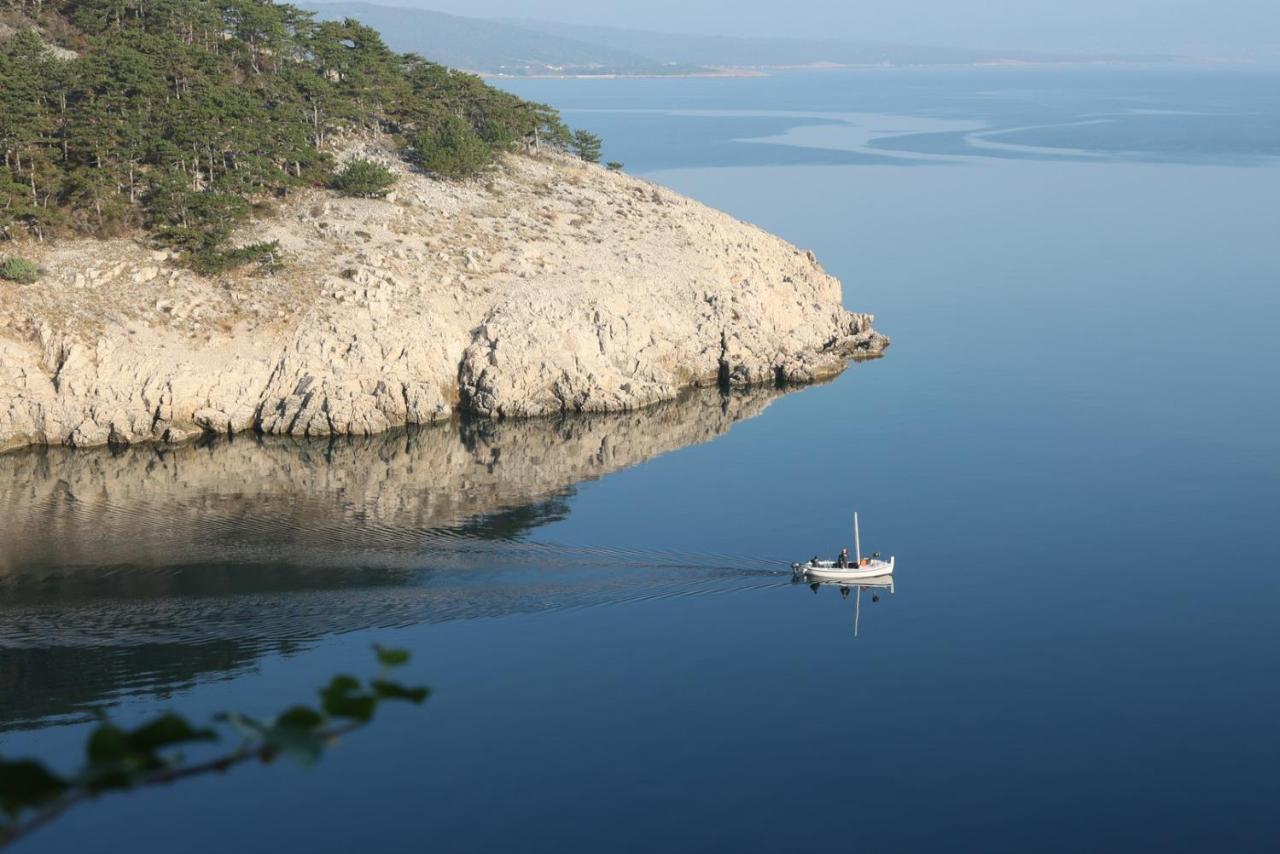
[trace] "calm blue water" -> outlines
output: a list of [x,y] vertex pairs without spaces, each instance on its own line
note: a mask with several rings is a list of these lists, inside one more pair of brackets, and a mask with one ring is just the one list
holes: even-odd
[[[280,765],[94,803],[31,838],[30,852],[283,850],[776,851],[854,848],[876,851],[1274,850],[1280,835],[1280,629],[1280,251],[1280,77],[1256,74],[833,73],[736,80],[522,81],[511,88],[563,108],[570,122],[605,133],[607,158],[810,248],[844,283],[848,306],[873,312],[894,343],[887,356],[803,392],[691,401],[623,419],[439,429],[335,446],[239,441],[166,457],[150,452],[2,457],[12,489],[0,621],[0,753],[48,755],[70,768],[88,710],[105,705],[128,721],[170,706],[198,715],[228,708],[269,713],[295,702],[340,669],[364,673],[374,639],[414,650],[410,676],[437,690],[424,710],[393,710],[307,771]],[[897,555],[897,588],[843,599],[833,587],[814,592],[747,555],[793,560],[846,545],[851,509],[862,511],[864,547]]]

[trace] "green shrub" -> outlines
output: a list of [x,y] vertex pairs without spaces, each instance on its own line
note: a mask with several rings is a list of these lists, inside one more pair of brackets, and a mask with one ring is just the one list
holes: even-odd
[[473,175],[490,166],[494,160],[494,151],[476,133],[468,122],[457,116],[448,116],[433,128],[419,133],[413,139],[413,159],[419,166],[432,173],[449,178],[460,178]]
[[39,279],[39,269],[35,263],[19,256],[10,256],[0,263],[0,279],[23,284],[33,284]]
[[351,161],[335,174],[330,183],[330,188],[346,196],[368,198],[379,198],[385,196],[397,180],[395,174],[385,166],[366,159],[356,159]]
[[605,164],[608,170],[618,172],[623,170],[624,164],[618,161],[610,161]]
[[231,235],[235,227],[249,221],[253,209],[247,199],[228,193],[216,191],[193,191],[183,178],[160,180],[146,198],[150,215],[148,224],[161,242],[188,253],[197,254],[214,250]]
[[224,250],[212,246],[192,252],[189,265],[196,271],[206,275],[215,275],[228,272],[256,263],[263,272],[273,273],[279,271],[284,266],[278,241],[256,243],[237,248]]

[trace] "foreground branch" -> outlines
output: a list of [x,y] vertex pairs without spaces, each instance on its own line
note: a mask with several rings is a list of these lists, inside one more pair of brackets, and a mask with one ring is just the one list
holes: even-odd
[[168,751],[185,744],[216,741],[221,736],[212,728],[196,728],[179,715],[165,714],[129,732],[114,725],[104,717],[86,742],[86,766],[73,777],[61,777],[36,760],[7,761],[0,757],[0,807],[12,822],[0,825],[0,849],[13,844],[78,806],[108,792],[169,785],[187,779],[226,771],[253,760],[268,764],[283,754],[308,767],[343,736],[368,724],[382,701],[424,702],[430,692],[424,687],[407,687],[386,679],[388,669],[408,663],[408,652],[374,647],[384,672],[364,685],[352,676],[338,675],[320,690],[321,709],[300,705],[291,707],[267,724],[236,712],[217,716],[214,720],[239,732],[245,740],[235,751],[190,765]]

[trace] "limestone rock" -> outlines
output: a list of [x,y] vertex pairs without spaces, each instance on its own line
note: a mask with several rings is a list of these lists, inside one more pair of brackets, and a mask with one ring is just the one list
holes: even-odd
[[179,440],[200,432],[258,431],[291,435],[370,435],[393,426],[441,420],[460,410],[498,417],[633,409],[669,399],[690,386],[808,383],[837,374],[851,358],[879,354],[888,343],[867,316],[843,309],[840,286],[807,251],[655,185],[560,156],[509,156],[495,174],[475,183],[443,183],[401,170],[396,201],[339,199],[321,190],[299,196],[275,219],[254,224],[243,241],[278,240],[290,262],[285,272],[204,278],[175,268],[170,258],[127,240],[78,241],[23,247],[50,274],[26,288],[0,289],[0,451],[34,443],[89,445]]

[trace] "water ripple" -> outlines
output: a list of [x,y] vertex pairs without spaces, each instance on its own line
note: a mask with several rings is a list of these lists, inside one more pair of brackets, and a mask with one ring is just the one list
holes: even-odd
[[536,540],[537,527],[564,517],[575,486],[688,444],[707,441],[763,410],[778,391],[726,395],[705,391],[643,412],[525,422],[460,422],[366,438],[317,441],[244,437],[173,447],[135,447],[89,451],[42,449],[0,456],[0,685],[6,701],[0,709],[0,730],[62,724],[131,695],[162,695],[202,681],[233,678],[252,669],[262,657],[302,648],[325,636],[346,632],[727,593],[786,583],[785,564],[744,557],[605,545],[574,545]]

